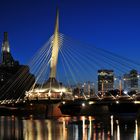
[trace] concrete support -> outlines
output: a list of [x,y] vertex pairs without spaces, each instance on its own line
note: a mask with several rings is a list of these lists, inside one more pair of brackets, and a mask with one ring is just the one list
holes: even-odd
[[49,118],[57,117],[61,117],[62,115],[61,111],[59,107],[60,103],[55,103],[57,104],[47,104],[46,111],[46,117]]

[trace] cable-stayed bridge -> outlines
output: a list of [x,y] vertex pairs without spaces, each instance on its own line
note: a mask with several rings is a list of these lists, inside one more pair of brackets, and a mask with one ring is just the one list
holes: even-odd
[[[18,90],[23,88],[23,86],[28,83],[30,78],[27,73],[28,71],[26,67],[19,71],[17,77],[14,82],[10,82],[10,79],[0,90],[2,93],[0,96],[0,104],[10,106],[17,106],[21,104],[30,104],[31,106],[34,104],[53,104],[62,103],[62,105],[69,103],[77,103],[82,106],[96,104],[110,104],[131,104],[135,105],[140,104],[139,87],[139,72],[138,72],[140,64],[124,57],[103,49],[98,48],[93,45],[89,45],[73,39],[66,35],[59,32],[59,16],[57,11],[55,30],[53,35],[49,39],[43,47],[35,54],[33,58],[29,64],[31,73],[35,74],[35,81],[29,90],[23,91],[19,94],[14,94],[14,91],[18,91]],[[12,91],[12,94],[9,94],[9,91]]]

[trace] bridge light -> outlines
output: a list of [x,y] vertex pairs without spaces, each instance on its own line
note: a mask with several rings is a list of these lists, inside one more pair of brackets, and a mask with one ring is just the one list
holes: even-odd
[[131,96],[135,97],[137,95],[134,94]]
[[61,88],[61,92],[66,92],[66,88]]
[[96,102],[92,101],[89,101],[89,105],[94,104]]
[[82,107],[85,107],[85,103],[82,103]]
[[65,101],[63,101],[62,104],[65,104]]
[[140,104],[140,101],[134,101],[135,104]]
[[76,95],[73,97],[77,99],[79,97]]
[[51,90],[49,90],[48,95],[50,98],[51,94]]
[[119,101],[116,101],[116,104],[119,104]]
[[125,89],[124,94],[126,94],[127,96],[128,92],[127,89],[126,91]]
[[62,90],[60,93],[60,96],[64,95],[63,94]]

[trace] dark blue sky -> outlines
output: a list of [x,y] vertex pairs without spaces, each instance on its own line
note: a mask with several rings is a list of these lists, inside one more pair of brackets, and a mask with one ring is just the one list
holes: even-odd
[[34,54],[48,39],[53,33],[54,29],[55,18],[56,12],[56,7],[59,6],[60,16],[60,32],[69,36],[73,38],[89,44],[93,44],[99,47],[116,53],[122,55],[126,57],[140,62],[140,0],[0,0],[0,43],[2,43],[3,37],[3,32],[6,31],[9,33],[9,37],[11,49],[14,58],[25,64],[31,59]]

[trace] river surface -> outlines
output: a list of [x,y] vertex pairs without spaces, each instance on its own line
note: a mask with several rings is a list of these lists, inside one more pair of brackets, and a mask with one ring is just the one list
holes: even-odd
[[31,116],[27,118],[21,118],[13,116],[0,116],[0,140],[140,140],[140,123],[138,120],[126,119],[116,119],[112,116],[109,116],[109,118],[100,120],[90,116],[86,117],[85,116],[73,117],[63,117],[52,119],[38,119]]

